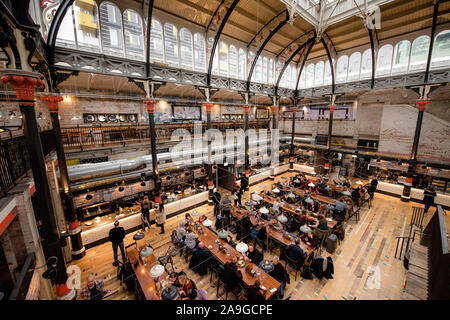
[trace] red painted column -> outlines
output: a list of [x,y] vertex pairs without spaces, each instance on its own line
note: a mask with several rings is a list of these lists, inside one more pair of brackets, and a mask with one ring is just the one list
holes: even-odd
[[23,126],[36,190],[36,199],[38,203],[38,209],[43,221],[44,229],[42,235],[42,243],[45,255],[47,259],[52,256],[57,257],[56,270],[56,276],[54,280],[56,291],[56,295],[58,299],[75,299],[75,292],[68,281],[64,256],[62,249],[59,243],[60,237],[55,214],[51,198],[49,183],[47,176],[42,146],[38,127],[36,119],[35,107],[35,97],[34,93],[35,87],[40,87],[44,84],[39,78],[40,74],[19,70],[12,70],[0,79],[4,83],[8,83],[14,87],[22,115]]
[[68,228],[71,239],[72,251],[72,258],[77,260],[82,258],[85,254],[85,248],[83,245],[81,235],[81,230],[73,203],[73,199],[70,190],[69,180],[64,150],[61,138],[61,132],[59,118],[59,108],[58,103],[64,99],[60,96],[48,95],[46,96],[41,96],[40,99],[47,102],[47,106],[51,117],[52,123],[56,138],[56,148],[58,159],[58,165],[60,174],[60,178],[63,194],[63,199],[65,206],[65,216],[68,224]]

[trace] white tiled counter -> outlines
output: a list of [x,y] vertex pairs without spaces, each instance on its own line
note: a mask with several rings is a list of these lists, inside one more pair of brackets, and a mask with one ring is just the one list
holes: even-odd
[[293,168],[294,168],[295,171],[308,173],[309,174],[313,174],[314,170],[314,167],[304,165],[294,164]]
[[[187,209],[201,204],[208,201],[208,192],[206,191],[198,194],[187,197],[180,200],[169,203],[164,206],[166,213],[167,217],[172,216]],[[113,226],[113,222],[88,230],[81,232],[82,241],[85,246],[89,246],[89,244],[96,243],[108,238],[109,231]],[[137,212],[137,214],[119,219],[121,225],[127,231],[135,228],[141,225],[141,214]],[[154,208],[150,212],[151,220],[154,220],[155,212]]]
[[[267,168],[267,169],[260,173],[250,176],[249,181],[249,185],[253,185],[259,182],[269,178],[271,175],[271,168]],[[274,168],[274,176],[280,175],[281,174],[289,170],[289,164],[283,164],[285,165],[278,166]]]

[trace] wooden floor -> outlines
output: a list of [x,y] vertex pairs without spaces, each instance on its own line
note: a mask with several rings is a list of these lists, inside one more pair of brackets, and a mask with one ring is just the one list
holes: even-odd
[[[291,272],[291,283],[287,285],[284,298],[289,298],[293,300],[307,300],[311,299],[332,300],[368,299],[373,300],[400,299],[405,281],[406,272],[401,261],[394,258],[396,242],[396,236],[406,235],[409,230],[408,224],[412,206],[421,206],[413,202],[407,203],[401,202],[398,198],[376,193],[370,210],[366,204],[361,212],[359,224],[353,218],[347,222],[345,239],[338,247],[334,254],[330,255],[324,250],[323,257],[331,256],[334,263],[334,279],[327,280],[314,278],[313,280],[302,279],[300,274],[294,282],[295,271]],[[129,300],[134,299],[133,294],[128,293],[120,284],[116,277],[117,273],[116,268],[112,265],[113,259],[111,244],[106,243],[87,250],[86,256],[72,263],[81,268],[81,285],[85,287],[87,276],[91,273],[104,280],[106,288],[119,290],[107,298],[114,300]],[[166,221],[166,232],[163,236],[159,234],[160,229],[152,226],[152,230],[146,232],[145,239],[150,241],[155,251],[156,256],[163,255],[171,244],[170,235],[185,214],[181,214]],[[208,299],[223,299],[221,291],[217,298],[214,283],[210,284],[210,274],[201,277],[189,270],[183,258],[177,256],[174,259],[176,271],[184,270],[203,291]],[[196,209],[212,219],[213,213],[213,206],[203,205]],[[261,184],[269,187],[272,181],[265,181],[250,188],[250,191],[261,189]],[[125,239],[125,245],[133,242],[131,232]],[[426,223],[434,210],[430,210],[425,219]],[[243,204],[249,197],[247,192],[243,198]],[[279,254],[278,248],[272,254]],[[270,258],[270,254],[266,252],[265,257]],[[286,172],[283,176],[292,176]],[[281,176],[277,176],[276,180],[280,180]]]

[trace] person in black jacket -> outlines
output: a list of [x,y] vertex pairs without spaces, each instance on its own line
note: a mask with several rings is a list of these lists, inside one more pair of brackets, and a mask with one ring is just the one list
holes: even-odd
[[238,284],[242,279],[242,274],[240,270],[238,269],[237,264],[237,258],[233,257],[232,261],[224,264],[224,268],[221,274],[221,279],[228,287],[229,288],[234,291],[238,288]]
[[435,198],[437,195],[436,193],[433,185],[429,185],[429,186],[424,192],[423,203],[424,201],[425,207],[425,213],[427,212],[430,206],[434,205],[434,202]]
[[214,204],[214,214],[216,217],[219,213],[220,215],[220,210],[221,196],[219,192],[215,189],[213,194],[212,196],[212,200]]
[[201,276],[203,276],[207,274],[207,262],[211,257],[211,253],[207,250],[202,242],[200,242],[197,247],[193,252],[192,257],[190,261],[189,268],[200,275]]
[[275,256],[272,260],[272,262],[274,266],[274,269],[268,274],[271,276],[279,282],[280,282],[279,298],[281,299],[283,298],[285,289],[286,283],[290,283],[289,275],[286,270],[280,262],[279,264],[279,257]]
[[114,261],[113,265],[117,267],[118,261],[118,255],[117,250],[119,246],[120,248],[124,264],[127,260],[124,246],[124,242],[123,240],[125,236],[125,231],[123,227],[119,227],[119,221],[116,220],[114,223],[114,228],[112,228],[109,232],[109,240],[110,240],[112,244],[114,257]]
[[238,197],[237,202],[237,204],[242,205],[241,201],[242,201],[243,192],[242,188],[238,187],[238,192],[237,190],[236,196]]
[[302,266],[306,257],[306,253],[300,248],[299,243],[300,245],[300,241],[297,237],[294,242],[296,243],[292,244],[291,244],[287,246],[284,252],[285,255],[292,260],[295,261],[296,266],[300,267],[301,266]]
[[262,253],[256,248],[251,244],[249,244],[248,247],[247,256],[250,261],[255,264],[258,265],[263,259],[264,258]]
[[262,293],[261,284],[259,280],[257,279],[254,284],[248,287],[246,291],[246,294],[247,300],[254,301],[258,301],[265,300],[264,294]]
[[370,183],[370,185],[368,189],[368,193],[369,193],[371,201],[374,198],[374,194],[377,188],[378,182],[379,181],[375,178],[373,178]]
[[256,239],[259,245],[265,250],[267,245],[267,228],[265,224],[263,226],[262,224],[257,234],[257,238]]

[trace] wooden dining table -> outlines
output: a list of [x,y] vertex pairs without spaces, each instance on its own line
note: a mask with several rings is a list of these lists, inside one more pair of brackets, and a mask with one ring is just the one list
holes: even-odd
[[[231,262],[233,257],[239,258],[244,256],[226,242],[218,237],[214,232],[205,226],[201,225],[204,234],[198,234],[198,238],[220,263],[224,264],[228,262]],[[280,283],[256,265],[250,262],[246,262],[246,266],[248,263],[257,272],[254,276],[248,273],[243,266],[239,268],[242,274],[242,281],[247,286],[253,285],[256,280],[260,279],[261,285],[265,287],[264,294],[265,298],[268,299],[280,289]],[[226,253],[219,250],[219,246],[217,240],[226,248]]]
[[[132,248],[127,249],[127,254],[134,272],[137,280],[146,299],[147,300],[161,300],[160,294],[157,292],[156,287],[155,279],[150,276],[150,271],[152,267],[159,264],[159,262],[153,254],[147,257],[147,265],[144,265],[139,257],[139,254],[135,247],[130,247]],[[165,271],[158,279],[158,281],[168,281],[168,275]]]

